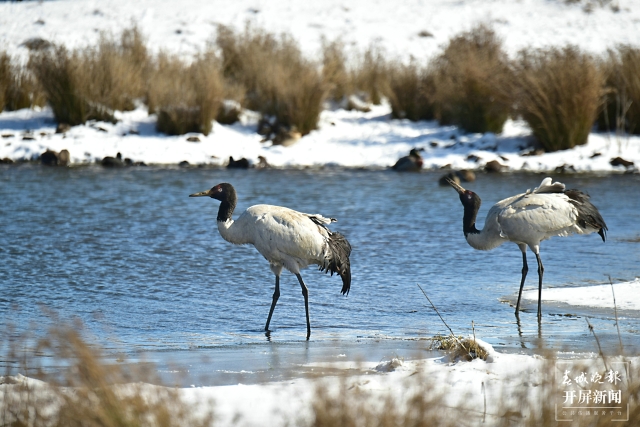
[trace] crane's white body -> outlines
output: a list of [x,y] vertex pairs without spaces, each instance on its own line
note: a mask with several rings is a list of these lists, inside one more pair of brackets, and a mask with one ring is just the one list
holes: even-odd
[[242,213],[236,221],[229,219],[225,221],[218,221],[218,229],[221,235],[226,241],[236,244],[252,244],[269,263],[274,274],[279,275],[283,267],[295,274],[299,274],[300,270],[312,264],[324,266],[330,257],[328,244],[329,234],[327,229],[313,221],[323,224],[330,224],[332,220],[323,216],[303,213],[285,207],[261,204],[252,206]]
[[486,217],[484,226],[479,234],[468,234],[467,241],[473,248],[481,250],[490,250],[508,241],[521,245],[527,245],[535,254],[539,253],[540,242],[555,236],[568,236],[572,234],[587,234],[599,230],[592,228],[583,229],[577,225],[578,211],[576,207],[564,193],[555,193],[545,192],[551,185],[551,178],[546,178],[539,187],[531,191],[504,199],[492,206]]
[[589,202],[589,196],[577,190],[565,190],[565,184],[554,182],[548,177],[535,189],[500,201],[491,207],[488,213],[482,230],[475,229],[476,216],[481,204],[480,198],[473,192],[465,189],[451,179],[447,181],[458,193],[465,210],[463,220],[463,231],[468,244],[477,250],[490,250],[508,241],[516,243],[522,252],[523,264],[519,295],[516,305],[516,316],[518,315],[522,291],[528,269],[526,258],[527,245],[537,257],[539,278],[538,289],[538,319],[541,320],[541,303],[542,281],[544,269],[540,256],[540,242],[555,236],[568,236],[572,234],[587,234],[598,231],[604,242],[607,227],[597,208]]

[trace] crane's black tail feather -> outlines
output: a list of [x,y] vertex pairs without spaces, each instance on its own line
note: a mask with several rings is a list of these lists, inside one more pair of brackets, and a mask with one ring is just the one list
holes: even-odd
[[568,190],[563,193],[569,197],[570,201],[576,208],[578,212],[578,225],[585,229],[590,228],[596,230],[604,242],[606,239],[606,233],[608,229],[604,220],[598,210],[590,201],[589,195],[577,190]]
[[330,258],[324,265],[320,266],[320,271],[331,272],[332,276],[336,272],[342,279],[343,285],[341,293],[345,295],[348,295],[351,283],[350,254],[352,249],[350,244],[344,236],[338,232],[330,232],[328,243],[330,254]]

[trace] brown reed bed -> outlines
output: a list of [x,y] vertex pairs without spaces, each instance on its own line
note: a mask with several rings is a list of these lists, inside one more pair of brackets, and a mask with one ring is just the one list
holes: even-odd
[[317,128],[318,119],[327,93],[327,88],[319,71],[315,64],[303,56],[297,44],[290,36],[284,35],[278,36],[247,26],[243,32],[237,32],[225,27],[219,27],[216,43],[221,52],[222,70],[225,80],[234,82],[245,89],[244,107],[261,112],[263,116],[275,119],[275,127],[282,128],[296,129],[304,135]]
[[72,125],[84,124],[89,120],[115,121],[114,110],[125,111],[135,109],[135,100],[142,100],[146,91],[146,82],[149,71],[149,57],[143,38],[135,27],[122,32],[119,42],[103,33],[97,46],[91,46],[71,51],[62,46],[31,52],[28,68],[36,77],[46,96],[47,102],[51,107],[57,122]]
[[222,78],[219,61],[210,51],[198,56],[191,64],[186,64],[176,57],[166,54],[160,54],[157,59],[153,76],[149,84],[148,99],[149,112],[157,114],[157,130],[170,135],[179,135],[191,132],[201,133],[207,135],[211,132],[212,124],[220,110],[224,95]]
[[483,24],[451,38],[441,55],[434,60],[434,80],[435,92],[433,98],[437,118],[443,124],[455,124],[469,132],[490,132],[499,133],[512,110],[513,100],[509,87],[512,77],[509,60],[502,47],[502,43],[493,30]]
[[614,49],[610,49],[607,54],[600,62],[600,67],[605,76],[605,91],[604,104],[597,119],[598,129],[606,131],[625,132],[633,134],[640,134],[640,76],[637,72],[640,68],[640,49],[629,45],[621,45]]
[[602,101],[604,81],[603,74],[592,57],[581,52],[575,47],[568,46],[562,49],[554,48],[521,51],[515,65],[516,78],[514,86],[518,111],[531,128],[533,134],[546,151],[554,151],[572,148],[586,143]]

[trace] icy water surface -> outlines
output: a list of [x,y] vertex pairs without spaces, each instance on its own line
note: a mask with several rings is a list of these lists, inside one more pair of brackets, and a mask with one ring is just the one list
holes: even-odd
[[[379,351],[364,350],[373,359],[392,353],[395,348],[418,350],[428,345],[422,339],[448,332],[416,284],[420,284],[453,330],[460,335],[470,333],[472,320],[478,335],[502,351],[537,350],[541,345],[578,351],[597,351],[584,317],[589,316],[605,347],[617,345],[613,310],[568,309],[544,303],[541,329],[536,322],[536,303],[527,303],[519,326],[507,301],[516,299],[522,259],[516,245],[508,243],[490,252],[475,251],[465,243],[462,231],[462,207],[453,188],[437,186],[438,173],[400,174],[389,171],[331,170],[249,170],[145,168],[108,171],[97,167],[58,169],[27,165],[0,168],[0,322],[22,329],[43,330],[51,323],[51,311],[64,320],[80,318],[88,331],[109,354],[125,354],[134,359],[143,351],[150,360],[195,360],[200,355],[222,354],[232,372],[274,362],[268,358],[279,352],[302,363],[314,360],[313,352],[344,358],[344,353],[376,343]],[[266,261],[250,246],[234,246],[222,240],[216,228],[217,200],[187,197],[191,193],[205,190],[221,181],[233,183],[240,199],[234,218],[252,204],[267,203],[338,218],[332,228],[344,234],[352,244],[352,288],[348,297],[340,296],[341,281],[310,268],[302,273],[310,291],[311,342],[306,343],[303,299],[296,277],[284,271],[281,281],[281,296],[271,323],[270,342],[263,332],[275,281]],[[554,238],[541,244],[546,286],[579,286],[608,283],[608,274],[616,281],[632,280],[640,274],[640,177],[636,175],[562,175],[555,178],[589,193],[609,226],[608,242],[602,243],[598,235]],[[520,174],[512,175],[482,175],[468,186],[484,200],[478,219],[480,227],[490,206],[500,199],[537,186],[545,175]],[[640,313],[621,313],[620,329],[627,351],[640,352]],[[535,257],[529,256],[530,270],[526,289],[537,288]]]

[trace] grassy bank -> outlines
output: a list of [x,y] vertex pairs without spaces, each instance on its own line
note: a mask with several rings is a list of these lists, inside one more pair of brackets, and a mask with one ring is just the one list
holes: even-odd
[[640,132],[640,79],[636,78],[640,49],[629,45],[612,47],[608,54],[596,58],[570,46],[548,49],[524,49],[514,58],[509,58],[493,28],[481,25],[453,37],[434,58],[417,58],[404,64],[374,44],[363,52],[348,50],[339,40],[325,41],[319,59],[305,56],[295,40],[286,34],[274,34],[249,26],[239,32],[220,26],[217,35],[201,53],[186,62],[165,52],[150,53],[144,37],[136,27],[127,29],[117,37],[103,33],[98,44],[72,50],[46,43],[31,47],[29,63],[21,65],[0,51],[0,110],[50,105],[58,123],[77,125],[92,120],[116,121],[114,112],[131,110],[139,105],[146,105],[150,114],[157,114],[157,130],[169,134],[196,132],[209,134],[213,120],[233,124],[242,108],[258,111],[269,129],[259,129],[268,139],[281,132],[298,132],[303,136],[317,128],[320,114],[328,101],[345,108],[367,110],[367,106],[388,99],[395,119],[437,120],[442,124],[453,124],[468,132],[501,132],[507,118],[523,118],[529,125],[539,145],[548,152],[584,144],[594,122],[603,130],[634,133]]

